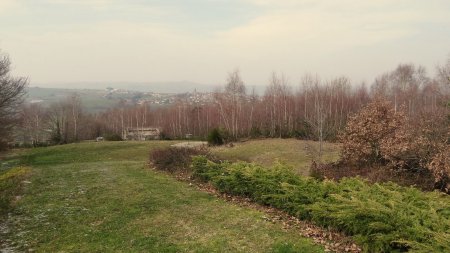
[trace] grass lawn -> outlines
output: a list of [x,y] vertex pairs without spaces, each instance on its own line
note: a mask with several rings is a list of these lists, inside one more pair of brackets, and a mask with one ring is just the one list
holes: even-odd
[[[304,175],[309,175],[309,169],[312,159],[318,159],[316,156],[319,149],[318,142],[292,139],[266,139],[262,140],[252,140],[244,142],[236,143],[234,147],[217,147],[213,149],[213,153],[228,160],[240,160],[250,162],[255,162],[264,166],[271,166],[276,160],[294,167],[299,174]],[[325,142],[322,160],[326,162],[336,161],[339,157],[339,145]]]
[[[302,237],[296,230],[283,229],[282,224],[272,223],[266,220],[263,213],[246,207],[241,207],[197,190],[186,183],[180,182],[167,175],[149,169],[145,166],[149,150],[176,142],[118,142],[84,143],[28,150],[20,153],[20,160],[31,168],[31,174],[27,179],[21,199],[16,203],[8,222],[9,233],[1,235],[0,243],[12,245],[20,250],[29,249],[39,252],[231,252],[323,252],[323,248]],[[7,164],[12,164],[14,158],[8,157]],[[9,169],[2,169],[0,173],[4,173]]]

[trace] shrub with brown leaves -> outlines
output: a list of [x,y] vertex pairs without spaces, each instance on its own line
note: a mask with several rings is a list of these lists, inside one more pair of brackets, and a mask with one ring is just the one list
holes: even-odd
[[407,170],[411,172],[422,172],[429,169],[434,177],[436,189],[450,192],[450,150],[448,143],[450,131],[446,129],[446,121],[445,114],[424,115],[414,122],[410,122],[403,109],[395,111],[390,102],[377,98],[358,113],[349,119],[345,132],[340,136],[343,143],[341,163],[362,168],[387,165],[396,170]]
[[450,194],[450,147],[448,146],[440,152],[436,154],[428,165],[428,169],[433,173],[435,180],[435,188]]
[[375,100],[362,109],[355,115],[350,117],[344,133],[339,137],[343,144],[341,155],[344,161],[357,165],[367,165],[377,163],[383,163],[385,159],[382,153],[382,148],[383,140],[391,137],[400,126],[406,122],[406,118],[403,112],[395,113],[394,109],[390,102],[382,99],[375,99]]
[[392,167],[401,169],[416,170],[426,168],[435,155],[440,152],[445,148],[445,132],[441,126],[445,126],[445,121],[442,115],[423,115],[414,122],[410,122],[405,118],[407,123],[401,125],[389,136],[381,141],[381,149],[384,159],[386,159]]

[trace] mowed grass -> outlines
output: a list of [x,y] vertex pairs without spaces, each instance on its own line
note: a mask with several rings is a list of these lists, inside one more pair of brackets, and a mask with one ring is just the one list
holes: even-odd
[[[244,142],[235,143],[234,147],[219,147],[213,148],[213,153],[222,158],[235,161],[238,160],[256,163],[265,166],[270,166],[276,161],[292,166],[300,175],[309,175],[310,166],[313,159],[318,160],[319,142],[291,139],[265,139],[263,140],[252,140]],[[337,144],[324,142],[322,160],[324,162],[331,162],[336,161],[339,157],[339,145]]]
[[16,247],[20,252],[29,249],[38,252],[323,252],[323,248],[300,236],[299,232],[293,229],[283,229],[282,224],[268,222],[263,212],[229,203],[201,191],[186,183],[177,181],[168,175],[151,170],[145,165],[150,150],[171,145],[176,142],[161,142],[118,142],[84,143],[33,149],[21,154],[21,161],[31,167],[32,173],[24,187],[21,199],[16,203],[9,220],[8,226],[10,231],[0,242]]

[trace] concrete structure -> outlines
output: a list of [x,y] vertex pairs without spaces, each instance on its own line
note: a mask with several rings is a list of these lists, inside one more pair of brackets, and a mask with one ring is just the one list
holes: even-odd
[[147,140],[156,140],[160,139],[160,132],[159,128],[145,127],[143,128],[127,128],[124,133],[123,138],[125,140],[138,140],[142,141]]

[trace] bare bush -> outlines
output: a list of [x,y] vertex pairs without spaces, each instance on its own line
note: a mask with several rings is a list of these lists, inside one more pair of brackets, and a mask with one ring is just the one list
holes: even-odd
[[192,156],[203,155],[209,155],[208,149],[202,149],[179,147],[170,147],[168,148],[163,148],[155,150],[150,153],[150,162],[156,169],[173,173],[178,172],[186,172],[189,170],[192,160]]

